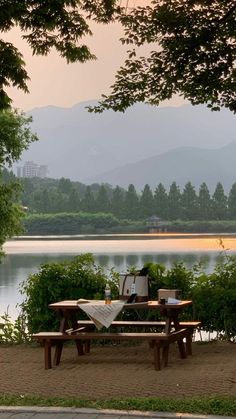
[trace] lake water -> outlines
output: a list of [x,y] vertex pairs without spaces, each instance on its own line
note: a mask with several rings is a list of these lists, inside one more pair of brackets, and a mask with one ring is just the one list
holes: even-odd
[[159,234],[150,235],[115,235],[93,236],[62,237],[51,237],[44,239],[37,237],[30,239],[12,240],[5,243],[4,248],[6,255],[0,267],[0,316],[7,311],[15,319],[19,310],[16,306],[24,299],[19,290],[19,285],[29,274],[37,272],[40,265],[46,263],[71,259],[76,255],[89,252],[94,254],[97,263],[107,269],[113,267],[120,272],[124,272],[131,266],[142,267],[144,263],[149,262],[161,263],[168,267],[172,266],[174,262],[181,261],[189,268],[199,262],[204,264],[206,272],[211,272],[214,268],[215,264],[222,259],[222,244],[228,254],[236,254],[236,235],[217,235]]

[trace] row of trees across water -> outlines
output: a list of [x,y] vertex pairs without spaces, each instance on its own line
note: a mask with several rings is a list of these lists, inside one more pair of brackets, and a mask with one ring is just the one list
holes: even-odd
[[[63,212],[76,213],[83,211],[89,213],[110,213],[119,219],[142,220],[154,215],[166,220],[236,220],[236,183],[233,184],[227,196],[222,185],[219,181],[211,195],[206,183],[202,183],[197,191],[189,181],[182,190],[174,181],[167,190],[160,182],[153,191],[147,183],[141,192],[137,192],[134,185],[130,184],[126,190],[118,186],[114,188],[107,184],[94,184],[87,186],[79,182],[74,182],[64,178],[57,179],[21,178],[22,188],[21,201],[22,205],[27,207],[30,213],[54,214]],[[6,178],[14,175],[5,173]]]

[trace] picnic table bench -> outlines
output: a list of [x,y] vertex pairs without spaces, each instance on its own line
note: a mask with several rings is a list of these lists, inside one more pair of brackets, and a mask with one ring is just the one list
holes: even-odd
[[[44,353],[45,369],[49,369],[52,367],[51,356],[51,348],[53,344],[57,344],[60,350],[56,352],[56,358],[53,364],[59,365],[64,341],[74,340],[79,343],[78,349],[79,356],[84,354],[82,345],[84,341],[99,340],[116,340],[121,341],[125,340],[146,341],[150,343],[153,350],[154,360],[154,366],[156,370],[160,370],[162,364],[167,367],[168,361],[168,356],[169,344],[173,342],[179,342],[188,335],[188,329],[184,328],[170,334],[153,332],[155,333],[140,332],[136,333],[128,332],[130,333],[90,332],[83,332],[79,331],[74,334],[69,334],[61,332],[41,332],[33,335],[34,339],[43,344],[44,348]],[[182,346],[181,355],[182,359],[186,357],[186,352]],[[160,352],[161,347],[163,349],[162,358]]]
[[[154,329],[165,328],[167,322],[163,321],[139,321],[141,320],[131,321],[124,320],[120,321],[113,321],[110,327],[121,329],[127,329],[125,328],[131,329],[135,328],[140,329]],[[187,355],[192,355],[192,341],[193,335],[196,329],[200,328],[202,322],[198,321],[179,321],[179,328],[187,328],[188,332],[185,337],[186,339],[186,351]],[[78,320],[77,324],[78,328],[84,327],[86,330],[90,331],[95,328],[93,321],[89,320]],[[89,352],[89,346],[86,344],[87,352]],[[73,329],[68,331],[68,333],[73,333]],[[172,322],[171,326],[173,327],[174,325]]]

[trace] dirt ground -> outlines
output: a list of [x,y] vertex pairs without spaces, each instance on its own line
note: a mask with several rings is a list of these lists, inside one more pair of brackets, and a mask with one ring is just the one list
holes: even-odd
[[43,357],[43,348],[36,346],[0,346],[0,369],[1,373],[0,388],[0,394],[37,395],[48,397],[54,396],[83,398],[95,400],[153,396],[172,398],[183,398],[222,395],[236,396],[236,344],[219,343],[193,343],[193,355],[184,360],[179,358],[177,349],[173,344],[170,351],[169,366],[159,371],[155,371],[153,365],[153,358],[151,349],[144,344],[136,346],[127,345],[105,346],[96,346],[91,348],[91,353],[78,357],[75,345],[64,348],[60,365],[49,370],[44,370]]

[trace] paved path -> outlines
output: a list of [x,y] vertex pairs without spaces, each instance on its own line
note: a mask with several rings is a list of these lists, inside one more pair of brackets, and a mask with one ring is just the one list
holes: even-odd
[[60,408],[52,407],[54,408],[42,407],[8,407],[0,406],[0,419],[8,419],[12,418],[19,419],[59,419],[103,419],[101,418],[110,419],[146,419],[150,418],[163,419],[224,419],[235,419],[236,417],[216,416],[196,415],[176,413],[154,412],[123,411],[110,410],[106,410],[66,408]]

